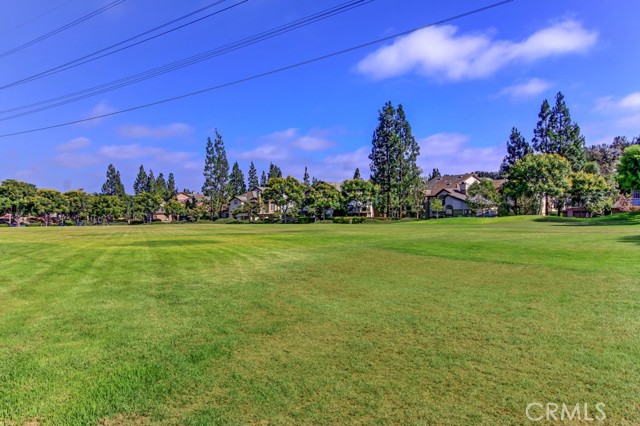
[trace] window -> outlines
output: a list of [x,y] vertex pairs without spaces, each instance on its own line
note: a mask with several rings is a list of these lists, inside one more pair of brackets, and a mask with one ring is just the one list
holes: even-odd
[[636,199],[640,199],[640,191],[633,191],[632,194],[632,198]]

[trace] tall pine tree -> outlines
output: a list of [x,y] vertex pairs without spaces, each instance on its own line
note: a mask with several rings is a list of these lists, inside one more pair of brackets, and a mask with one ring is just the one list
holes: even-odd
[[169,173],[167,181],[167,187],[169,198],[174,198],[177,193],[177,189],[175,181],[175,178],[173,173]]
[[513,127],[507,144],[507,154],[504,158],[500,170],[500,174],[504,176],[508,174],[512,166],[521,158],[528,154],[532,153],[532,148],[518,130],[517,128]]
[[144,193],[145,192],[150,193],[155,193],[156,181],[156,179],[152,169],[150,169],[148,175]]
[[378,125],[373,135],[372,142],[372,150],[370,155],[371,181],[379,186],[381,196],[377,203],[378,209],[384,212],[386,216],[402,217],[408,205],[412,205],[411,198],[417,185],[419,185],[421,171],[417,164],[417,159],[419,155],[419,146],[412,134],[411,126],[406,118],[402,104],[397,109],[388,101],[379,112]]
[[406,117],[403,106],[399,103],[396,113],[396,131],[398,135],[400,144],[398,185],[399,217],[403,217],[409,206],[416,204],[413,202],[414,190],[420,185],[421,181],[420,176],[422,172],[417,163],[417,159],[420,154],[420,147],[412,133],[412,129]]
[[248,174],[248,183],[249,189],[252,189],[259,186],[258,176],[257,175],[257,171],[253,162],[251,162]]
[[281,178],[282,176],[282,172],[280,168],[276,165],[272,163],[270,163],[270,165],[268,175],[268,180],[270,180],[273,178]]
[[236,161],[233,165],[231,173],[229,177],[229,198],[232,198],[237,195],[244,194],[247,190],[244,178],[244,175]]
[[580,128],[577,123],[573,122],[568,108],[564,100],[564,95],[559,91],[556,96],[556,101],[551,113],[551,116],[549,121],[550,137],[554,142],[554,146],[557,151],[555,153],[559,154],[567,159],[571,163],[573,171],[578,171],[582,170],[586,162],[586,152],[585,139],[581,134]]
[[125,196],[126,192],[123,184],[122,183],[119,171],[116,170],[112,163],[108,167],[106,175],[106,180],[102,187],[101,194],[108,195],[117,196],[121,198]]
[[205,158],[205,162],[203,174],[205,179],[202,189],[202,193],[206,197],[211,219],[212,221],[214,219],[215,211],[215,199],[216,195],[215,174],[215,170],[214,168],[216,159],[214,147],[210,137],[208,137],[207,140]]
[[148,176],[145,170],[143,165],[140,165],[139,171],[133,185],[134,195],[138,195],[144,192],[147,192],[148,180]]
[[264,187],[265,186],[267,185],[267,176],[265,172],[266,171],[262,171],[260,181],[260,186]]
[[441,177],[441,174],[438,168],[433,168],[431,174],[428,176],[428,180],[432,180],[432,179]]
[[538,117],[538,121],[535,129],[534,130],[534,136],[532,142],[533,149],[537,152],[542,153],[556,153],[557,151],[550,136],[550,127],[551,109],[547,100],[545,99],[542,104]]
[[361,179],[361,174],[359,168],[356,168],[354,174],[353,179]]
[[309,175],[307,166],[305,166],[303,178],[303,182],[307,187],[310,186],[310,177]]

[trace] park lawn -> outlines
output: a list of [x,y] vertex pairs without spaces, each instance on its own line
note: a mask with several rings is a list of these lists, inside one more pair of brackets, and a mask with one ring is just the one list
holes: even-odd
[[531,402],[606,404],[607,425],[635,425],[640,424],[640,215],[591,220],[568,220],[521,217],[352,225],[218,225],[212,224],[0,229],[0,425],[72,425],[357,424],[526,425],[525,408]]

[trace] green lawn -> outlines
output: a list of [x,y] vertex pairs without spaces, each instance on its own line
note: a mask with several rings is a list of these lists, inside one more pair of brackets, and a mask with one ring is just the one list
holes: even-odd
[[357,424],[526,425],[525,408],[531,402],[606,404],[607,425],[636,425],[640,423],[640,215],[588,221],[532,218],[466,219],[367,225],[196,225],[25,228],[0,228],[0,425],[70,425]]

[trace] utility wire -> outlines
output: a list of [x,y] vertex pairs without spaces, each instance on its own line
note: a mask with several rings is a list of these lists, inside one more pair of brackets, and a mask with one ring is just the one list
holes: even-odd
[[479,8],[475,9],[456,15],[434,22],[420,26],[368,42],[340,50],[290,65],[247,77],[203,89],[137,106],[91,117],[57,124],[18,132],[4,134],[0,134],[0,138],[4,138],[58,128],[108,117],[143,109],[202,94],[254,80],[331,58],[358,50],[387,41],[391,40],[397,37],[404,36],[418,30],[439,25],[490,10],[508,4],[516,0],[504,0]]
[[75,26],[100,14],[126,1],[127,0],[115,0],[107,5],[71,22],[36,38],[22,45],[4,52],[0,54],[0,58],[3,58],[26,48]]
[[[0,111],[0,115],[28,108],[40,107],[33,109],[0,118],[1,122],[46,110],[71,103],[149,79],[167,73],[199,63],[204,61],[260,42],[297,29],[310,25],[314,23],[370,3],[375,0],[352,0],[352,1],[333,7],[306,17],[217,48],[177,61],[136,74],[96,86],[46,100],[33,103]],[[51,105],[39,107],[47,104]]]
[[219,14],[249,1],[250,0],[243,0],[231,6],[214,12],[171,29],[112,51],[107,53],[102,53],[144,36],[208,9],[226,1],[227,0],[219,0],[213,3],[156,27],[132,37],[78,58],[68,62],[16,81],[0,86],[0,90],[22,84],[51,75],[100,59],[160,37]]
[[68,0],[32,18],[13,27],[0,32],[0,34],[5,34],[11,31],[13,31],[26,25],[59,9],[75,0]]

